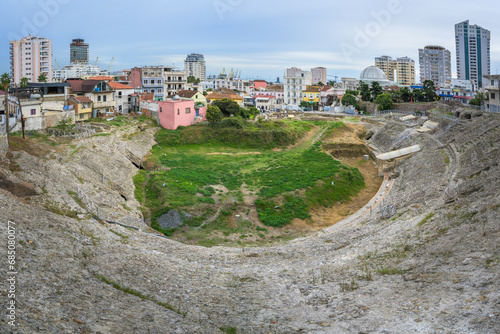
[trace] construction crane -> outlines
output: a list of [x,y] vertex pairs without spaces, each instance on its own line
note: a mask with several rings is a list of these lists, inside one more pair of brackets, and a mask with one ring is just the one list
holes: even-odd
[[61,69],[56,59],[54,59],[54,61],[58,69],[58,70],[62,70]]
[[97,56],[94,66],[97,66],[98,58]]
[[114,60],[114,57],[112,57],[109,67],[108,72],[112,71],[111,70],[112,65]]

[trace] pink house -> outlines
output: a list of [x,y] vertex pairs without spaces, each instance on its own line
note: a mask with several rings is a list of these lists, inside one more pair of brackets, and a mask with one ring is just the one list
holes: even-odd
[[192,100],[168,100],[159,102],[159,117],[161,126],[167,129],[174,130],[179,126],[189,126],[206,120],[206,107],[195,109],[195,102]]
[[267,86],[267,82],[264,80],[254,80],[254,89],[256,90],[265,89]]

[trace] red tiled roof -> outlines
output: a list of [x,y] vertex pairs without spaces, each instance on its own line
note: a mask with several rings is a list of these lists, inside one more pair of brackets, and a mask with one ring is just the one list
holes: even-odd
[[254,80],[254,82],[268,82],[266,80],[262,80],[258,79],[260,80]]
[[119,83],[118,83],[114,81],[109,81],[108,83],[113,90],[120,89],[133,89],[135,88]]
[[232,94],[214,93],[210,94],[205,97],[209,100],[212,99],[224,99],[239,100],[243,100],[243,97],[239,96],[241,95]]
[[180,90],[176,95],[183,98],[191,98],[198,93],[198,91],[190,90]]
[[105,80],[114,81],[115,79],[111,77],[105,76],[95,76],[88,79],[89,80]]
[[329,90],[333,88],[333,86],[329,85],[324,85],[323,87],[322,85],[320,91],[324,92]]
[[79,103],[92,103],[93,101],[87,97],[85,96],[72,96],[71,99],[72,99]]

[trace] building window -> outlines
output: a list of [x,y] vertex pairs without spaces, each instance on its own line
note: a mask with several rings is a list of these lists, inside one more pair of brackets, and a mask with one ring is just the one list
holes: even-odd
[[103,102],[106,102],[106,95],[104,95],[103,98]]
[[120,90],[118,93],[118,97],[121,98],[122,97],[122,93]]
[[180,109],[177,110],[178,113],[176,114],[180,115]]
[[82,119],[84,118],[85,114],[80,113],[79,118]]
[[149,82],[146,80],[144,80],[144,84],[147,84]]
[[99,103],[101,101],[101,97],[99,94],[97,99]]
[[185,113],[187,114],[191,113],[191,111],[190,107],[189,107],[185,109]]
[[31,109],[31,115],[36,115],[36,109]]
[[495,93],[490,93],[490,99],[495,99]]
[[161,114],[162,111],[162,107],[161,106],[159,110]]

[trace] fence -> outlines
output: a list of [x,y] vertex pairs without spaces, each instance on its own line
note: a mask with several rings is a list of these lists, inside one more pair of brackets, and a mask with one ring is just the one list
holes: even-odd
[[411,139],[411,137],[410,133],[406,130],[405,130],[393,141],[392,146],[394,148],[399,148],[402,144]]

